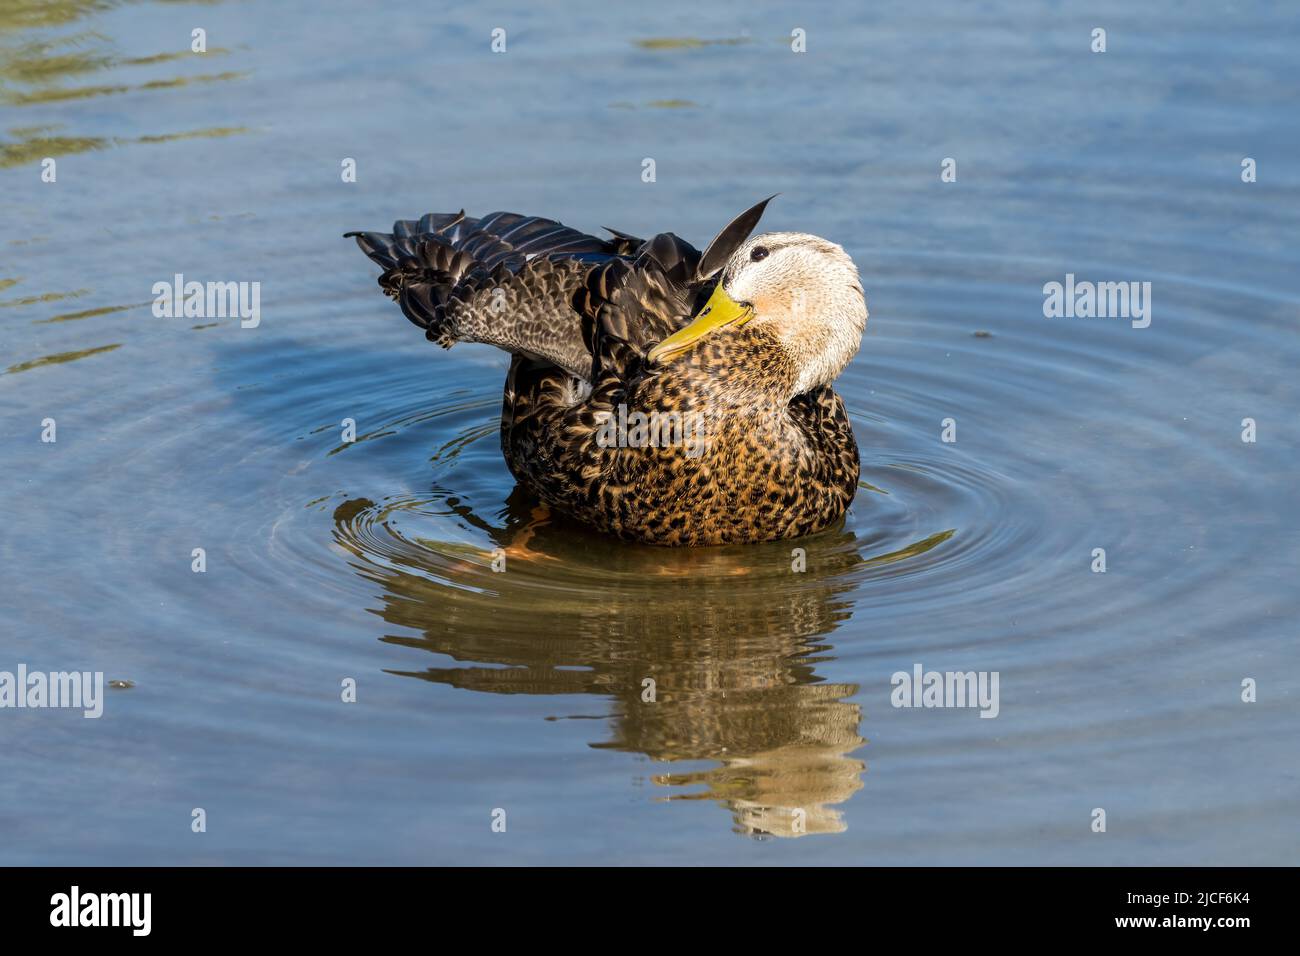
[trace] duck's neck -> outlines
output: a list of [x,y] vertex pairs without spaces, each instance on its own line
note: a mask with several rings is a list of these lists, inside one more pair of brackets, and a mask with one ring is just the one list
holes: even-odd
[[703,369],[711,379],[713,400],[734,410],[749,408],[764,413],[786,406],[798,392],[799,369],[786,347],[768,327],[746,325],[728,332],[709,343],[714,355],[700,356],[704,361]]
[[815,314],[818,320],[783,324],[784,333],[774,332],[783,350],[797,370],[793,394],[803,394],[815,388],[832,384],[859,350],[867,319],[867,311],[864,299],[860,293],[832,306],[828,305]]

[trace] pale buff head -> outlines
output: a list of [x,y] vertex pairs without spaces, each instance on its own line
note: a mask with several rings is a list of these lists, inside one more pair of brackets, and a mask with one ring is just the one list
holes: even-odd
[[869,315],[859,274],[852,260],[839,245],[806,233],[774,232],[750,238],[730,257],[719,280],[728,296],[737,303],[753,308],[753,326],[766,328],[780,343],[798,369],[795,395],[834,381],[858,351]]

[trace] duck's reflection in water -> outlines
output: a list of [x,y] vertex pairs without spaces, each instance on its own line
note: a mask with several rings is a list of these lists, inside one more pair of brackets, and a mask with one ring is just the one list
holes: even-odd
[[[358,559],[357,571],[383,586],[381,616],[390,624],[419,632],[420,636],[386,635],[382,640],[447,656],[460,665],[393,672],[471,690],[507,694],[592,694],[613,698],[611,738],[591,746],[641,753],[660,763],[715,761],[716,767],[655,774],[668,799],[714,800],[730,809],[737,833],[784,836],[840,832],[846,828],[838,807],[861,787],[865,763],[852,755],[866,742],[859,733],[860,708],[849,700],[857,685],[823,683],[815,669],[833,650],[821,638],[850,616],[851,569],[861,563],[852,535],[835,531],[801,543],[687,550],[627,546],[562,525],[513,497],[502,528],[490,527],[453,500],[451,508],[492,536],[507,570],[492,570],[493,554],[427,541],[390,550],[378,563],[358,525],[386,523],[384,508],[358,498],[335,511],[338,541]],[[794,547],[808,551],[807,571],[793,572]]]

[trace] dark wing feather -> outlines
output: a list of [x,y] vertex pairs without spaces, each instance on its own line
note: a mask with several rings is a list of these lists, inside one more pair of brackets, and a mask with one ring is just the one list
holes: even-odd
[[721,230],[698,261],[697,278],[701,280],[708,279],[720,271],[730,257],[747,239],[757,225],[767,205],[775,195],[754,205],[739,215]]
[[[427,214],[418,220],[400,220],[394,223],[392,237],[404,239],[420,239],[435,238],[455,250],[466,252],[483,268],[490,270],[504,263],[514,271],[530,258],[541,255],[608,254],[615,252],[610,242],[581,232],[549,219],[497,211],[478,219],[467,218],[463,210],[455,214]],[[377,234],[349,233],[348,236]]]
[[[508,378],[501,425],[503,451],[517,479],[536,487],[541,480],[564,484],[570,480],[560,462],[552,460],[553,450],[541,437],[554,422],[561,422],[562,435],[576,447],[591,447],[587,440],[598,427],[598,413],[615,411],[643,367],[648,349],[688,322],[701,289],[688,278],[693,275],[701,253],[674,235],[662,234],[640,243],[636,258],[614,258],[590,268],[572,301],[581,319],[583,351],[588,365],[582,376],[593,388],[585,400],[575,406],[567,373],[516,357]],[[605,469],[616,452],[596,450],[582,468]]]
[[498,211],[476,220],[461,213],[426,215],[418,220],[399,220],[390,234],[370,232],[349,233],[367,255],[384,269],[378,283],[401,307],[406,316],[425,331],[428,338],[448,348],[457,341],[486,342],[516,353],[545,359],[585,378],[591,361],[584,348],[572,299],[589,269],[618,255],[623,243],[590,236],[548,219]]
[[692,280],[701,253],[671,233],[664,233],[643,244],[638,256],[633,260],[615,259],[591,270],[574,300],[582,319],[583,340],[592,357],[591,383],[598,388],[601,382],[627,382],[643,368],[645,355],[650,348],[686,324],[704,287]]
[[[701,252],[669,232],[646,241],[618,231],[608,240],[590,236],[549,219],[496,211],[477,220],[460,212],[396,221],[392,233],[350,232],[364,252],[384,269],[378,283],[430,340],[448,348],[457,341],[484,342],[532,359],[542,359],[586,380],[592,377],[593,358],[603,371],[629,371],[636,357],[679,326],[691,311]],[[600,322],[604,322],[604,359],[597,341]]]

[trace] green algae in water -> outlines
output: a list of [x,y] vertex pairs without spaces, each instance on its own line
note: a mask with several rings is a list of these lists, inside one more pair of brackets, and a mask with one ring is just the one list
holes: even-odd
[[112,351],[120,347],[122,343],[118,343],[87,349],[58,353],[10,366],[5,373],[17,373],[40,367],[71,362],[93,355]]

